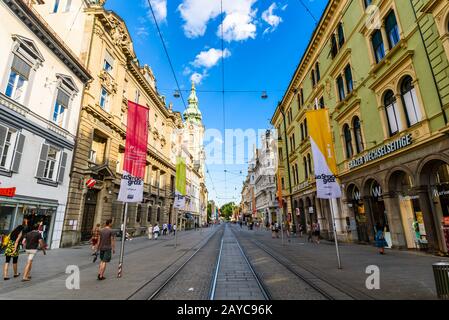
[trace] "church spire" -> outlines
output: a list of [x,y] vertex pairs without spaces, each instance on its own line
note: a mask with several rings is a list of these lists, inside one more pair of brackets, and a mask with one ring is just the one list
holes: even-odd
[[196,90],[194,82],[192,81],[191,93],[190,94],[188,100],[188,106],[183,115],[185,120],[185,121],[202,125],[202,115],[200,109],[199,111],[198,103],[198,99],[196,94]]

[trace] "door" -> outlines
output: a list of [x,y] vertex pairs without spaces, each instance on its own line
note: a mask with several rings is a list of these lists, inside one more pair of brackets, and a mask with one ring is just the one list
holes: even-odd
[[87,241],[91,238],[91,234],[94,224],[96,212],[97,193],[93,190],[89,190],[87,194],[83,214],[81,229],[81,241]]

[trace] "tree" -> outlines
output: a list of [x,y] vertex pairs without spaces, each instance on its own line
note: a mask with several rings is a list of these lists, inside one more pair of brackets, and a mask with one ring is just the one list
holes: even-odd
[[208,202],[207,207],[207,218],[208,222],[212,220],[211,217],[212,217],[212,213],[211,210],[212,212],[211,204],[212,203]]
[[226,220],[230,220],[233,214],[234,210],[236,206],[234,202],[224,204],[221,208],[221,216],[225,218]]

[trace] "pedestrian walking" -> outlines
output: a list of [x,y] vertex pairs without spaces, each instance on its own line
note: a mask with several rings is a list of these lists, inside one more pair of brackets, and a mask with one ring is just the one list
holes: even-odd
[[172,224],[170,223],[168,223],[168,234],[171,235],[172,229]]
[[307,225],[307,229],[308,237],[307,242],[313,242],[313,233],[315,228],[315,224],[313,223],[311,226]]
[[175,237],[176,234],[177,226],[175,223],[173,226],[173,233]]
[[162,235],[166,235],[167,233],[167,224],[164,223],[162,227]]
[[96,249],[100,234],[100,229],[101,225],[98,223],[92,230],[92,236],[90,241],[91,243],[91,248],[93,252],[92,255],[96,255],[97,254],[97,250]]
[[[97,280],[105,280],[104,274],[106,270],[106,265],[111,261],[113,253],[115,255],[115,236],[113,231],[111,228],[112,220],[108,219],[105,224],[104,228],[100,230],[98,246],[97,244],[97,249],[100,253],[100,261],[101,259]],[[126,231],[125,236],[126,238]]]
[[148,233],[148,239],[151,240],[152,240],[153,236],[153,228],[152,224],[150,224],[147,229]]
[[9,265],[12,259],[14,275],[13,274],[14,278],[20,277],[20,273],[18,273],[18,263],[20,243],[23,235],[24,225],[19,225],[11,232],[9,236],[5,236],[5,251],[5,262],[3,270],[3,277],[5,281],[10,279],[8,275],[9,271]]
[[156,241],[160,233],[160,229],[158,225],[158,224],[157,222],[153,228],[153,232],[154,238]]
[[23,241],[28,258],[27,263],[25,267],[22,281],[31,281],[31,275],[30,277],[33,262],[34,258],[38,251],[39,246],[46,256],[46,245],[43,240],[42,235],[38,230],[39,226],[34,224],[31,231],[27,233]]
[[388,245],[385,239],[385,235],[384,230],[380,223],[377,223],[376,226],[376,231],[375,242],[376,246],[379,250],[379,254],[384,255],[385,253],[384,248],[388,246]]
[[271,225],[272,238],[274,239],[276,236],[276,227],[274,222],[272,222]]
[[279,238],[279,231],[280,227],[278,222],[276,222],[275,225],[275,232],[276,238]]
[[38,228],[39,233],[41,234],[42,238],[44,238],[44,226],[45,228],[44,223],[42,219],[39,223]]
[[320,244],[320,226],[318,222],[314,223],[314,226],[313,235],[315,239],[315,242],[318,244]]

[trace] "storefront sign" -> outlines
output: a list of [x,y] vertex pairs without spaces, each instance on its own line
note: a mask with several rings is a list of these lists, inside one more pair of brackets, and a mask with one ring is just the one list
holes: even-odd
[[16,192],[16,188],[15,187],[13,188],[0,188],[0,196],[9,197],[14,197]]
[[389,143],[370,151],[364,155],[349,162],[349,169],[354,169],[375,160],[379,159],[388,155],[398,150],[405,148],[413,143],[411,134],[408,134]]

